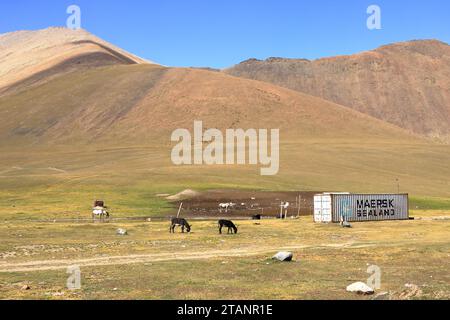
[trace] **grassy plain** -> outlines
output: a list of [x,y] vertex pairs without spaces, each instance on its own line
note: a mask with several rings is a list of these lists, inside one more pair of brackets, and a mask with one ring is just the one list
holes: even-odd
[[[288,221],[262,220],[260,226],[251,221],[238,221],[239,232],[236,236],[218,235],[216,222],[194,222],[192,234],[169,234],[167,222],[142,222],[114,224],[73,224],[1,223],[0,228],[0,298],[19,299],[371,299],[347,293],[346,286],[357,281],[365,281],[369,276],[366,272],[369,265],[378,265],[382,271],[382,288],[377,292],[388,292],[387,298],[399,300],[406,289],[405,284],[415,284],[421,290],[409,298],[416,299],[450,299],[449,255],[450,249],[450,220],[433,220],[432,215],[417,213],[414,221],[370,223],[356,223],[353,229],[343,229],[335,225],[320,225],[312,223],[308,217]],[[82,289],[73,292],[66,289],[66,268],[70,265],[80,265],[82,274]],[[277,263],[269,258],[280,250],[290,250],[296,255],[293,263]],[[114,231],[119,227],[127,228],[129,235],[124,237],[117,236]],[[449,216],[448,211],[434,214]],[[31,290],[21,290],[24,285],[30,286]]]
[[170,145],[161,143],[151,146],[143,146],[115,148],[87,147],[82,148],[52,147],[29,150],[25,153],[19,147],[0,154],[0,220],[88,218],[93,199],[105,199],[115,217],[150,216],[161,216],[174,209],[159,194],[174,194],[186,189],[204,190],[217,188],[286,191],[340,191],[386,193],[398,191],[398,179],[401,192],[408,192],[411,197],[411,209],[436,210],[450,208],[450,146],[446,145],[419,143],[412,144],[368,142],[360,145],[358,140],[340,141],[309,140],[301,142],[282,142],[279,175],[272,177],[260,177],[258,166],[195,166],[175,167],[170,162]]

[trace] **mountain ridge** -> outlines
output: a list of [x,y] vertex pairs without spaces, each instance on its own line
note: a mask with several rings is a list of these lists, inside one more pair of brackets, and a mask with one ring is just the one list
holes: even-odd
[[250,59],[222,71],[230,75],[268,82],[325,99],[370,115],[426,137],[436,138],[450,143],[450,46],[438,40],[417,40],[382,46],[372,51],[367,51],[352,55],[323,58],[315,60],[274,58],[264,60]]

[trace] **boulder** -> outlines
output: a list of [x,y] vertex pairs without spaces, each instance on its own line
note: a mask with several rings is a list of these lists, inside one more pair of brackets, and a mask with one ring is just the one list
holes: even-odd
[[116,233],[118,234],[116,235],[120,235],[123,236],[128,235],[128,233],[126,229],[123,229],[119,228]]
[[293,260],[293,253],[289,252],[280,252],[275,255],[272,259],[284,262],[289,262]]
[[365,295],[371,295],[375,293],[374,290],[365,283],[361,282],[357,282],[348,286],[346,290],[349,292]]

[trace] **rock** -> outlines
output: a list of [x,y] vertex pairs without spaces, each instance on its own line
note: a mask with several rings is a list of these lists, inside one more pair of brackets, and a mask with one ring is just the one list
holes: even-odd
[[293,257],[293,253],[289,252],[280,252],[275,255],[272,259],[277,260],[284,262],[288,262],[292,261]]
[[341,223],[343,224],[341,224],[343,228],[352,228],[352,226],[349,222],[345,221],[343,222]]
[[120,228],[118,229],[117,230],[117,235],[119,235],[123,236],[128,235],[128,233],[126,229],[122,229]]
[[366,284],[362,282],[357,282],[348,286],[346,290],[349,292],[366,295],[369,295],[374,294],[374,290],[371,288]]
[[31,290],[31,287],[27,285],[23,285],[25,286],[22,286],[21,290],[26,291]]

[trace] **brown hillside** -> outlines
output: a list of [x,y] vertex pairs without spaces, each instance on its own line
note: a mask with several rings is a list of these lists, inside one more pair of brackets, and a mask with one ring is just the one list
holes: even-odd
[[341,104],[422,135],[439,138],[450,142],[450,45],[437,41],[411,41],[382,47],[376,50],[350,56],[342,56],[311,61],[300,59],[291,59],[273,58],[263,61],[251,59],[224,71],[231,75],[264,81],[268,82],[316,96]]
[[168,141],[172,130],[179,128],[192,128],[194,120],[204,120],[205,127],[222,129],[231,128],[278,128],[285,136],[326,138],[331,137],[348,137],[356,134],[360,137],[373,138],[407,139],[411,138],[406,132],[396,127],[345,107],[317,98],[266,83],[233,77],[221,73],[192,69],[170,69],[152,65],[108,66],[98,69],[67,74],[20,93],[8,94],[0,99],[0,117],[2,121],[0,132],[3,141],[18,141],[49,144],[68,142],[74,143],[100,141],[145,143],[149,138],[162,135]]

